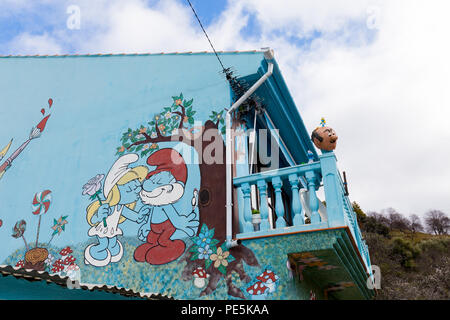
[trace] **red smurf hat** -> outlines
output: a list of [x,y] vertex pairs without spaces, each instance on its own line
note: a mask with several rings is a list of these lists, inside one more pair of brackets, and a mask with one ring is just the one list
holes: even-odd
[[187,168],[184,160],[180,153],[173,149],[169,148],[164,148],[166,149],[161,149],[155,152],[147,158],[147,164],[151,166],[157,166],[155,170],[151,171],[147,176],[146,179],[148,179],[152,176],[158,173],[166,171],[170,172],[178,182],[186,183],[187,177]]

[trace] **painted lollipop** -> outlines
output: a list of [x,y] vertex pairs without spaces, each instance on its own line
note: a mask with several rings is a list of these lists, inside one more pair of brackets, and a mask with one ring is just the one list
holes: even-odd
[[49,190],[44,190],[44,191],[36,193],[33,199],[32,206],[32,213],[35,215],[39,215],[39,219],[37,232],[36,243],[36,248],[38,244],[41,219],[41,215],[46,213],[48,210],[50,206],[51,202],[51,191]]
[[50,206],[51,202],[51,191],[49,190],[44,190],[44,191],[36,193],[33,199],[32,206],[32,212],[34,215],[38,215],[43,214],[47,212]]
[[28,245],[24,236],[24,233],[26,229],[26,224],[25,220],[19,220],[15,225],[13,228],[13,232],[12,237],[16,238],[16,239],[21,237],[23,240],[25,244],[25,246],[28,252],[29,248]]

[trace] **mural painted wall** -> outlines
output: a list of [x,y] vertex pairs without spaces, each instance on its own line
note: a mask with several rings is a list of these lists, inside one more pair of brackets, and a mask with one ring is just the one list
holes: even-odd
[[[224,161],[214,164],[205,163],[202,156],[205,152],[224,160],[224,113],[231,101],[229,85],[220,73],[214,55],[199,55],[167,55],[25,58],[0,58],[1,69],[9,76],[0,80],[0,91],[2,98],[0,136],[0,218],[1,263],[67,276],[85,283],[104,283],[146,292],[159,292],[179,298],[222,295],[244,298],[244,293],[230,275],[234,272],[242,279],[248,277],[243,265],[259,265],[252,251],[244,247],[229,251],[224,245],[225,227]],[[255,73],[262,57],[260,53],[223,56],[243,72]]]
[[[306,299],[323,296],[307,278],[299,284],[297,271],[293,272],[288,254],[279,254],[280,247],[293,246],[298,242],[281,237],[248,241],[230,249],[225,246],[225,176],[224,115],[232,100],[229,86],[212,54],[175,54],[169,55],[95,56],[0,58],[0,67],[7,76],[0,79],[1,108],[0,149],[0,264],[46,271],[86,283],[114,285],[140,292],[160,293],[179,299]],[[221,59],[244,75],[255,74],[263,58],[263,53],[246,53],[224,54]],[[301,243],[312,242],[317,246],[325,240],[329,248],[333,240],[312,233],[303,236]],[[326,265],[326,256],[318,258],[321,266],[335,272],[333,263]],[[330,285],[330,291],[350,287],[349,283]]]

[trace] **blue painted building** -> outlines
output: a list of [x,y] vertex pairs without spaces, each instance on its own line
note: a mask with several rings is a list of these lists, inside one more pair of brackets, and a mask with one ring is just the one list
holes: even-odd
[[[227,69],[223,71],[214,53],[136,54],[132,55],[11,56],[0,58],[1,79],[0,174],[0,264],[24,274],[28,272],[79,282],[81,286],[105,285],[141,294],[184,299],[308,299],[313,295],[318,299],[370,299],[374,292],[366,285],[371,273],[370,257],[338,169],[335,152],[317,153],[286,85],[271,50],[244,52],[219,52],[220,60]],[[316,197],[323,189],[324,199]],[[48,291],[41,286],[42,295]]]

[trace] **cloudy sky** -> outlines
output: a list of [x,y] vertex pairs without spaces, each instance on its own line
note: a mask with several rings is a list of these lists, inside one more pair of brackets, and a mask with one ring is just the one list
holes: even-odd
[[[349,182],[351,200],[357,201],[365,211],[378,211],[391,206],[401,213],[422,215],[429,209],[438,209],[450,214],[450,39],[450,2],[446,1],[313,0],[191,0],[217,50],[249,50],[272,47],[285,79],[309,131],[318,126],[322,115],[339,135],[337,154],[340,169],[346,171]],[[211,50],[186,0],[0,0],[0,55],[83,53],[150,53]]]

